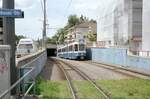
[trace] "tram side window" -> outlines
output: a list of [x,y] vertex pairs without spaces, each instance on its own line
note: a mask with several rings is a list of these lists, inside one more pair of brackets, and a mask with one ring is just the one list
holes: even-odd
[[71,46],[71,51],[73,51],[73,46]]
[[63,48],[63,49],[65,53],[65,48]]
[[78,52],[78,45],[76,43],[74,47],[76,52],[77,50]]
[[65,48],[63,48],[63,52],[65,52]]
[[64,52],[67,52],[66,47],[64,48]]
[[80,44],[79,46],[79,50],[82,51],[86,50],[85,49],[85,45],[84,44]]
[[20,44],[18,48],[21,49],[33,49],[33,45],[31,44]]
[[66,53],[68,50],[66,46],[65,51]]
[[71,51],[71,46],[69,46],[69,51]]
[[72,46],[69,46],[69,51],[72,51]]

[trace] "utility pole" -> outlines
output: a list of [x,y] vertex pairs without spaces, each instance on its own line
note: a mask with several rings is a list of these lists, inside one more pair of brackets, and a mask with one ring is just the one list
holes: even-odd
[[[17,71],[15,59],[15,22],[14,18],[12,18],[4,17],[3,20],[3,24],[4,40],[4,44],[6,45],[10,45],[11,47],[11,51],[10,55],[11,53],[10,60],[10,75],[11,85],[15,83],[17,79]],[[8,9],[14,9],[14,0],[3,0],[3,8]],[[15,88],[13,91],[12,89],[12,94],[15,94],[16,92]]]
[[45,49],[46,47],[47,40],[46,33],[46,29],[47,23],[46,22],[47,18],[46,11],[46,0],[44,0],[44,15],[43,28],[43,45]]

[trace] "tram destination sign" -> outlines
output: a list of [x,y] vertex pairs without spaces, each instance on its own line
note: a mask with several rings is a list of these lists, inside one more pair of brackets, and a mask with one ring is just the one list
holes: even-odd
[[5,9],[1,8],[0,11],[0,17],[5,17],[18,18],[24,18],[24,12],[19,9]]

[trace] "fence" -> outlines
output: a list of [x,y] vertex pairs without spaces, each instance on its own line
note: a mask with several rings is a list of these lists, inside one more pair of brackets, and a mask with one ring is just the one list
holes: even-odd
[[[10,93],[10,91],[16,87],[17,87],[18,91],[17,89],[17,93],[19,98],[23,98],[24,99],[26,96],[30,91],[34,85],[35,83],[35,79],[39,73],[40,73],[46,62],[47,58],[47,56],[46,51],[43,51],[38,57],[24,65],[25,66],[21,66],[18,71],[19,71],[19,77],[20,79],[14,84],[6,90],[0,95],[0,99],[5,99],[5,97],[6,96]],[[10,99],[11,98],[6,98],[6,99]]]
[[129,50],[130,54],[139,56],[144,57],[150,57],[150,51],[134,51],[130,50],[130,52]]

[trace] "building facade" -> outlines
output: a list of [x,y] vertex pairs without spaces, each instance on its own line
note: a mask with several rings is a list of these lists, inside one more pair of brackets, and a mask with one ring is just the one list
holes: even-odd
[[113,1],[106,6],[105,5],[105,10],[101,13],[102,17],[99,18],[98,25],[98,29],[97,40],[100,46],[101,45],[103,47],[110,47],[110,46],[130,48],[128,49],[133,50],[139,50],[143,47],[141,47],[142,43],[142,6],[142,0],[111,0]]
[[84,22],[86,23],[82,23],[73,27],[68,30],[68,34],[67,34],[65,42],[69,42],[67,43],[74,42],[76,40],[80,39],[84,39],[86,43],[87,47],[91,47],[93,44],[91,43],[94,43],[87,38],[88,33],[97,33],[97,23],[95,22]]
[[150,0],[143,0],[143,37],[142,42],[143,40],[142,45],[142,50],[145,51],[150,51]]

